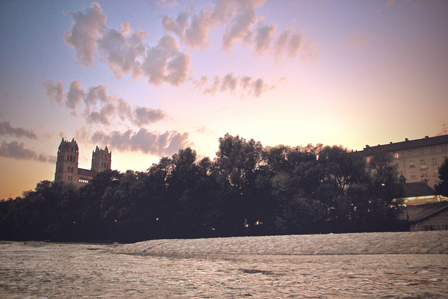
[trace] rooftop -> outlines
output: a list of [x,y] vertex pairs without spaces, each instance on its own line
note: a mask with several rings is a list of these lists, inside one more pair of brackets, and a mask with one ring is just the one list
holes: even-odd
[[425,138],[413,140],[408,140],[406,137],[405,141],[395,143],[391,142],[388,144],[373,146],[366,145],[366,146],[361,153],[372,154],[384,152],[393,152],[416,148],[423,147],[433,146],[443,144],[448,144],[448,135],[443,135],[439,136],[431,137],[426,136]]

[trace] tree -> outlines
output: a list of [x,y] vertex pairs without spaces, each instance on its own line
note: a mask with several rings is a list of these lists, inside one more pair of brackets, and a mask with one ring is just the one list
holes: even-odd
[[262,160],[262,144],[252,139],[248,141],[238,136],[232,136],[226,133],[225,137],[219,138],[219,147],[214,164],[214,170],[220,186],[218,195],[219,201],[218,205],[221,213],[219,224],[221,230],[226,234],[243,234],[246,225],[253,225],[257,222],[255,210],[258,203],[257,199],[256,182],[257,174],[260,169]]
[[448,158],[445,158],[445,159],[442,165],[440,166],[439,171],[439,176],[440,182],[436,184],[435,188],[437,192],[437,194],[440,194],[444,196],[448,196]]
[[82,217],[80,225],[84,234],[83,238],[88,241],[111,241],[111,227],[114,223],[110,223],[102,211],[111,209],[110,206],[114,204],[112,201],[113,190],[119,185],[123,174],[115,170],[107,170],[97,174],[92,180],[91,183],[79,189],[80,200],[80,204],[82,211]]
[[349,199],[353,206],[354,212],[352,213],[353,217],[354,230],[359,231],[383,231],[394,230],[397,224],[397,216],[400,210],[401,199],[404,195],[404,184],[399,179],[397,167],[392,160],[392,155],[381,153],[373,156],[367,168],[367,179],[362,183],[357,185],[348,193]]
[[352,218],[351,213],[354,208],[350,199],[347,195],[348,190],[366,180],[366,167],[363,158],[359,155],[349,152],[347,149],[340,146],[325,146],[318,152],[318,164],[320,168],[320,182],[314,196],[326,207],[326,214],[325,228],[322,229],[326,231],[340,232],[345,230],[349,227]]

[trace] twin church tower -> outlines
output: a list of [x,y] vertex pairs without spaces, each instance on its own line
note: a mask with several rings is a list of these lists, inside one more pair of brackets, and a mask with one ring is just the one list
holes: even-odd
[[80,187],[88,184],[97,173],[110,169],[111,169],[111,157],[112,153],[108,150],[107,145],[104,150],[97,147],[92,153],[91,169],[78,168],[79,150],[77,143],[74,139],[66,141],[63,137],[58,149],[56,166],[55,177],[55,182],[63,182],[72,183]]

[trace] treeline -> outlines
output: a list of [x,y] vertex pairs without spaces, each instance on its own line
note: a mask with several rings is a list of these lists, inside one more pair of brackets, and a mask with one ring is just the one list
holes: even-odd
[[388,156],[374,156],[367,165],[363,156],[338,146],[309,145],[305,147],[292,147],[280,145],[275,147],[263,147],[260,142],[227,134],[219,140],[219,149],[214,160],[207,158],[198,159],[195,151],[190,148],[183,149],[171,157],[165,157],[144,172],[133,172],[106,171],[97,175],[90,184],[78,189],[72,185],[43,181],[39,183],[34,191],[29,191],[21,197],[0,202],[0,238],[5,240],[33,240],[111,242],[131,242],[159,238],[187,238],[229,236],[342,232],[383,231],[403,229],[396,218],[400,203],[394,199],[403,197],[403,184],[398,181],[397,171]]

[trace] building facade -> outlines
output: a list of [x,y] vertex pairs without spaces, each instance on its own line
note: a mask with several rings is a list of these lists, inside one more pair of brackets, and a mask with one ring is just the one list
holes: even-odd
[[398,166],[398,171],[405,179],[407,183],[426,182],[432,189],[439,181],[439,175],[438,170],[441,165],[448,156],[448,135],[432,137],[427,136],[422,139],[412,140],[404,139],[406,141],[374,146],[367,145],[361,152],[366,159],[366,162],[369,163],[371,158],[378,153],[385,153],[390,154],[393,158],[394,163]]
[[63,137],[58,149],[55,176],[55,182],[59,182],[72,183],[79,187],[88,184],[96,174],[106,170],[111,169],[111,159],[112,153],[108,150],[107,146],[103,149],[96,148],[92,153],[92,158],[91,169],[78,168],[79,150],[77,143],[74,139],[66,141]]

